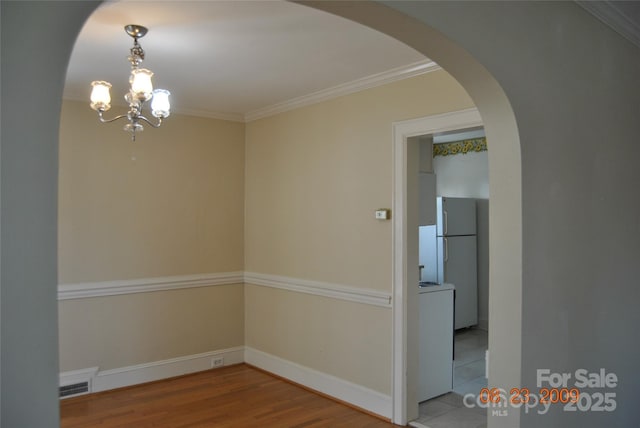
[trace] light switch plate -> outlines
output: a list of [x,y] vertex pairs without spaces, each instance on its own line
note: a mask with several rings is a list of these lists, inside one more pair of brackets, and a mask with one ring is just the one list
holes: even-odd
[[375,218],[381,220],[386,220],[390,219],[391,215],[391,210],[389,209],[379,209],[375,211]]

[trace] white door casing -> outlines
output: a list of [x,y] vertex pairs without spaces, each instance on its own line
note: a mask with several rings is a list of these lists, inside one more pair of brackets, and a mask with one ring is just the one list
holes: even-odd
[[[417,266],[417,233],[418,227],[417,204],[417,179],[411,181],[410,177],[417,177],[417,144],[410,144],[410,139],[417,136],[474,127],[483,125],[480,115],[476,108],[393,123],[394,180],[393,191],[393,302],[393,382],[392,386],[393,406],[393,421],[401,425],[418,416],[417,383],[418,373],[417,356],[418,350],[417,317],[418,271],[412,267]],[[411,288],[410,284],[417,285]]]

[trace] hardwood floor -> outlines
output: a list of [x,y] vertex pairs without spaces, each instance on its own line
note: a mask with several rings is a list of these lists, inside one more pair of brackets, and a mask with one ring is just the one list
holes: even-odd
[[61,428],[89,427],[164,427],[168,428],[193,427],[396,427],[394,425],[244,364],[240,364],[171,379],[120,389],[61,400]]

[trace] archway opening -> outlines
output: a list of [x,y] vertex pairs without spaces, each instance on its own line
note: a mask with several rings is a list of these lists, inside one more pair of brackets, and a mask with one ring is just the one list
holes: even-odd
[[[516,123],[508,101],[496,81],[467,53],[423,22],[418,21],[377,3],[347,4],[318,2],[309,4],[387,33],[433,58],[462,84],[474,99],[482,117],[488,137],[496,148],[490,156],[492,207],[490,217],[491,237],[491,296],[500,296],[500,303],[492,298],[490,308],[492,315],[490,345],[495,354],[490,363],[490,384],[517,386],[520,382],[520,347],[522,276],[520,153]],[[35,229],[29,218],[15,219],[20,212],[34,212],[55,219],[55,203],[50,196],[51,184],[56,182],[56,159],[47,157],[49,150],[39,157],[45,160],[34,177],[28,176],[33,169],[3,171],[3,177],[14,183],[27,179],[15,193],[30,193],[30,198],[5,200],[3,184],[3,201],[15,203],[7,213],[3,203],[3,226],[17,226],[19,231],[34,229],[25,239],[42,244],[42,234],[46,235],[38,255],[28,254],[36,263],[48,266],[25,280],[33,282],[34,289],[22,291],[12,283],[25,282],[23,272],[3,272],[3,292],[6,279],[10,284],[11,293],[3,293],[3,320],[34,327],[30,330],[40,329],[47,320],[51,327],[41,329],[36,338],[43,338],[42,342],[51,345],[39,353],[21,361],[16,357],[26,347],[21,339],[14,335],[2,339],[3,365],[8,361],[16,373],[26,372],[28,367],[42,367],[43,375],[30,381],[16,378],[3,379],[3,392],[20,385],[14,399],[3,401],[3,421],[9,422],[29,412],[28,408],[36,399],[48,403],[38,417],[49,422],[56,413],[57,398],[48,394],[57,377],[57,350],[51,339],[56,337],[56,302],[54,290],[48,290],[56,281],[55,220]],[[11,6],[11,10],[3,4],[3,25],[16,18],[10,28],[16,30],[27,22],[32,30],[20,48],[40,46],[45,39],[48,55],[29,59],[30,67],[22,68],[27,50],[3,50],[3,58],[14,65],[2,69],[10,72],[11,82],[24,82],[19,87],[35,87],[22,98],[25,105],[38,90],[39,103],[30,107],[32,112],[46,119],[37,128],[30,126],[29,118],[13,114],[3,119],[3,154],[15,155],[13,160],[20,160],[22,154],[57,144],[57,125],[59,121],[59,108],[61,89],[68,56],[81,25],[96,4],[83,6],[74,12],[67,7],[47,4],[48,12],[45,16],[41,5],[36,14],[21,14],[20,6]],[[394,315],[396,335],[401,342],[394,344],[394,367],[401,363],[407,349],[401,345],[406,329],[406,314],[397,311]],[[402,391],[394,388],[394,421],[401,422],[404,402]],[[38,308],[40,315],[28,321],[29,310],[19,315],[16,311],[4,312],[9,306]],[[41,81],[50,84],[52,74],[56,77],[57,86],[44,88],[30,83]],[[29,400],[19,403],[26,391],[38,391]],[[18,249],[10,256],[3,252],[3,262],[23,253]],[[31,202],[39,196],[46,196],[41,206]],[[18,151],[16,147],[22,140],[30,143]],[[517,426],[519,421],[508,420],[510,426]],[[47,388],[37,388],[43,381],[47,381]],[[5,151],[6,144],[17,152]],[[19,78],[26,68],[30,72]],[[40,27],[33,26],[34,22],[44,24]],[[505,175],[510,180],[500,181]],[[4,349],[13,349],[9,355]],[[38,74],[38,68],[46,71]]]
[[[492,141],[492,148],[489,152],[489,178],[492,203],[489,216],[490,239],[489,312],[489,347],[491,354],[488,365],[489,387],[499,386],[519,387],[521,380],[522,273],[522,207],[521,162],[519,136],[514,114],[506,95],[494,77],[474,58],[465,50],[429,24],[428,4],[424,6],[420,21],[383,5],[372,2],[318,2],[303,3],[347,18],[381,31],[407,44],[435,61],[454,77],[471,96],[481,116],[488,140]],[[393,422],[403,424],[416,413],[414,400],[408,397],[407,367],[410,363],[407,358],[411,338],[408,306],[407,285],[413,276],[408,274],[407,251],[406,246],[394,249],[393,404]],[[407,215],[396,222],[394,243],[407,236]],[[500,419],[501,426],[519,427],[520,415],[515,411]],[[406,184],[397,180],[394,186],[395,201],[405,201]],[[406,144],[400,144],[401,152],[396,154],[396,170],[406,164]],[[394,208],[403,210],[407,207],[401,203]]]

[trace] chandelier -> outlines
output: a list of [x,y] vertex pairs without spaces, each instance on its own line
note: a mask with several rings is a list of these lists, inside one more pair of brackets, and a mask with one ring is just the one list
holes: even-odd
[[[91,97],[91,108],[97,111],[99,120],[103,123],[109,123],[125,117],[129,121],[124,127],[124,131],[130,131],[134,142],[137,132],[141,132],[144,128],[141,122],[145,122],[154,128],[160,127],[163,119],[170,115],[169,91],[162,89],[153,89],[151,78],[154,74],[150,70],[139,67],[143,60],[145,55],[144,51],[137,40],[143,37],[149,29],[138,25],[128,25],[124,27],[127,34],[135,40],[128,59],[131,64],[130,88],[124,97],[129,105],[128,113],[109,119],[105,119],[102,114],[111,108],[110,83],[105,81],[95,81],[91,83],[92,88]],[[146,101],[151,101],[151,113],[157,120],[156,124],[141,114]]]

